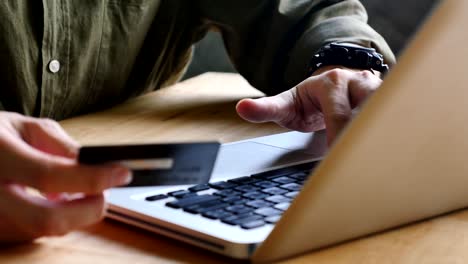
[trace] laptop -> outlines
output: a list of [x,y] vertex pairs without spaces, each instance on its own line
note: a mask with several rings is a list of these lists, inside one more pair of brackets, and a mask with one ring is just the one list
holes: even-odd
[[463,47],[468,39],[464,26],[468,23],[468,1],[445,0],[441,3],[400,57],[399,63],[387,76],[382,86],[368,101],[331,148],[327,150],[323,131],[307,134],[293,132],[269,136],[222,145],[210,184],[193,186],[118,188],[110,190],[108,217],[189,243],[228,256],[260,262],[269,262],[325,247],[466,207],[468,203],[467,187],[468,183],[468,142],[464,133],[468,128],[468,76],[467,72],[468,48]]

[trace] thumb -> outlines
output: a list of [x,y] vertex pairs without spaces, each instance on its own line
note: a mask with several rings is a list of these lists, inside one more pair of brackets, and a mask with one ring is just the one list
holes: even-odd
[[39,150],[49,154],[71,158],[76,158],[79,146],[79,144],[68,135],[60,126],[57,122],[47,119],[27,119],[22,125],[22,136],[25,141],[33,147]]
[[244,99],[238,102],[236,109],[239,116],[248,121],[256,123],[269,122],[271,121],[280,124],[285,124],[292,120],[295,112],[294,102],[291,90],[282,93],[275,96],[256,99]]

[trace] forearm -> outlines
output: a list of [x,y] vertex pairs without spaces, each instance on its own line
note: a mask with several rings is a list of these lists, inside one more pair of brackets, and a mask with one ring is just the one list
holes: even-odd
[[[384,56],[384,61],[391,66],[395,63],[395,58],[390,48],[382,37],[367,24],[367,14],[364,8],[359,1],[344,1],[329,7],[316,14],[310,21],[308,28],[292,51],[287,66],[286,64],[285,81],[294,80],[290,85],[296,85],[293,83],[302,81],[307,75],[308,64],[312,55],[321,47],[327,43],[334,42],[340,42],[353,43],[365,47],[374,48]],[[308,56],[303,56],[306,54],[312,54]]]
[[[386,63],[394,64],[394,57],[389,47],[379,34],[367,25],[367,15],[363,6],[356,0],[332,1],[328,0],[302,1],[266,1],[239,0],[232,7],[218,8],[210,1],[200,1],[202,16],[206,16],[207,22],[221,29],[229,54],[237,69],[252,85],[268,94],[275,94],[292,87],[307,77],[307,66],[312,55],[324,44],[332,41],[349,42],[375,48],[385,56]],[[225,16],[220,16],[223,12],[229,13]]]

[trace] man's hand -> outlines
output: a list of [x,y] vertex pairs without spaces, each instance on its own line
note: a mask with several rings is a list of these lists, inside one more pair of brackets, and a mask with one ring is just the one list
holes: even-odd
[[[31,118],[17,114],[0,111],[0,243],[27,241],[41,236],[56,235],[61,235],[73,229],[94,223],[102,218],[105,207],[103,195],[103,191],[108,188],[128,183],[130,179],[130,173],[126,168],[116,165],[88,166],[80,165],[76,160],[79,145],[66,134],[57,123],[51,120]],[[26,186],[39,190],[42,195],[34,195]]]
[[294,130],[305,132],[317,131],[326,127],[328,143],[331,144],[340,132],[346,125],[352,117],[352,110],[359,106],[369,95],[381,85],[382,80],[376,75],[367,70],[361,71],[337,68],[336,66],[323,67],[313,76],[307,79],[295,87],[289,90],[275,96],[256,99],[243,99],[237,105],[237,111],[240,116],[248,121],[257,123],[273,121],[281,126]]

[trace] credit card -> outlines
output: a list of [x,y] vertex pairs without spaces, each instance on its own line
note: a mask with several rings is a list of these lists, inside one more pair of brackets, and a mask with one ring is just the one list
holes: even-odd
[[203,142],[201,143],[154,144],[128,145],[92,146],[86,146],[80,148],[78,159],[80,163],[91,165],[107,163],[119,163],[129,168],[133,174],[133,180],[126,186],[145,186],[168,185],[180,185],[205,183],[209,181],[214,165],[220,145],[220,142]]

